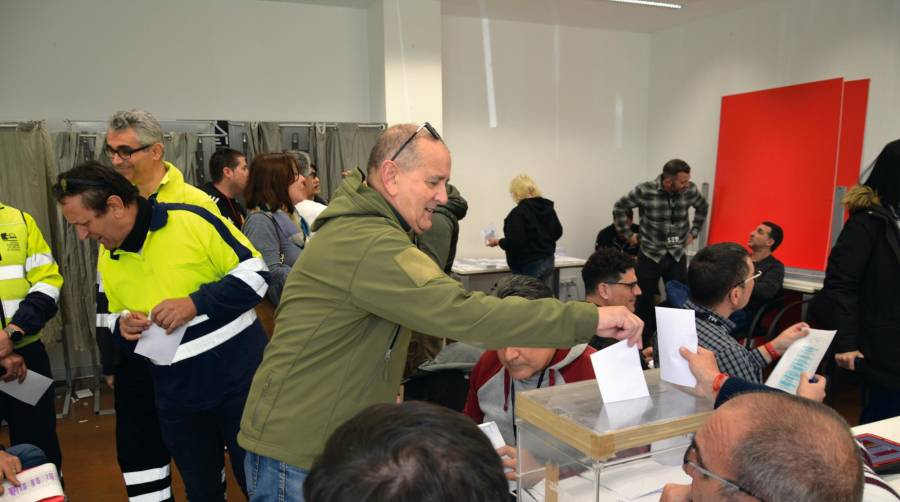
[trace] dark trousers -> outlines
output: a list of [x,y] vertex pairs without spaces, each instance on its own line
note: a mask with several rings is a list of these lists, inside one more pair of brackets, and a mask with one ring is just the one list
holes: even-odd
[[162,434],[183,479],[188,499],[192,501],[225,501],[224,447],[227,446],[231,461],[232,471],[243,493],[247,495],[244,471],[244,450],[237,444],[237,436],[240,426],[240,422],[249,387],[244,392],[228,398],[216,407],[200,411],[185,411],[159,410],[159,415]]
[[873,385],[865,385],[863,391],[864,393],[863,408],[860,419],[860,425],[878,421],[896,416],[900,416],[900,391]]
[[552,288],[551,281],[554,269],[555,261],[554,256],[544,258],[518,266],[509,266],[513,274],[530,276],[538,279],[547,284]]
[[[62,460],[60,447],[56,432],[56,415],[54,403],[54,390],[52,384],[33,407],[4,393],[0,393],[0,419],[6,420],[9,425],[10,445],[28,443],[38,447],[44,452],[48,461],[56,465],[58,470],[62,472],[61,464]],[[14,351],[24,359],[28,372],[35,372],[52,378],[51,368],[49,358],[44,345],[38,341]]]
[[157,414],[153,382],[148,362],[143,358],[123,351],[121,363],[116,367],[114,389],[116,417],[116,442],[118,463],[125,479],[127,493],[130,499],[145,495],[154,500],[173,500],[171,490],[170,455],[163,441]]
[[664,255],[658,264],[640,252],[635,269],[639,286],[642,292],[636,302],[636,314],[644,321],[643,342],[645,347],[650,345],[652,335],[656,332],[655,307],[655,296],[659,290],[658,284],[661,277],[665,282],[676,280],[687,284],[686,255],[682,255],[681,259],[677,261],[669,254]]

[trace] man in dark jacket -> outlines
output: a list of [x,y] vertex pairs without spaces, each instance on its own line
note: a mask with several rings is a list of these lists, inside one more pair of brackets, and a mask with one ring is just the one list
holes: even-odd
[[[898,229],[900,197],[900,139],[886,145],[876,161],[871,174],[864,185],[855,187],[848,192],[843,201],[851,214],[829,256],[824,286],[811,305],[810,314],[816,326],[838,330],[833,346],[837,363],[840,367],[861,373],[866,386],[866,397],[860,422],[864,424],[900,414],[900,338],[900,233]],[[856,366],[857,359],[864,360],[864,365]]]
[[437,206],[432,219],[432,227],[417,238],[417,247],[431,257],[446,273],[450,273],[455,257],[459,231],[459,220],[465,218],[469,206],[456,187],[448,183],[447,188],[448,203]]
[[615,248],[632,256],[637,257],[640,250],[639,238],[640,232],[640,225],[633,223],[633,219],[629,216],[628,222],[632,235],[637,236],[638,240],[634,243],[624,236],[624,233],[620,231],[616,228],[614,223],[602,229],[597,235],[595,242],[595,252],[605,247]]
[[227,148],[218,150],[210,157],[209,170],[212,181],[208,182],[201,187],[214,201],[222,215],[230,220],[239,230],[242,226],[246,215],[246,210],[236,198],[241,195],[249,180],[249,170],[246,158],[241,152]]

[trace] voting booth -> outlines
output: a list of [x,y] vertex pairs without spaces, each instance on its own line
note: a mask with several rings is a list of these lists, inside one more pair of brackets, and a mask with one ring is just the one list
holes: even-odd
[[704,424],[713,411],[713,401],[692,395],[685,389],[661,380],[657,369],[644,372],[650,396],[604,404],[596,381],[586,381],[516,393],[516,418],[519,486],[517,492],[518,500],[558,502],[641,500],[659,500],[659,491],[666,482],[690,483],[690,479],[682,469],[682,458],[694,432]]

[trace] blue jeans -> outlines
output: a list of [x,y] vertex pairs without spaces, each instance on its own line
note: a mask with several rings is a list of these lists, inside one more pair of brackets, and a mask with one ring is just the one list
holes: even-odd
[[41,449],[31,444],[23,443],[25,444],[19,444],[6,448],[5,452],[8,454],[19,458],[21,464],[23,469],[27,469],[47,463],[47,458]]
[[548,283],[553,274],[555,261],[554,255],[549,257],[530,262],[520,266],[510,267],[512,273],[514,274],[530,276],[537,278],[543,282]]
[[266,502],[270,501],[289,502],[304,502],[303,484],[310,471],[274,459],[247,451],[244,460],[245,475],[250,502]]

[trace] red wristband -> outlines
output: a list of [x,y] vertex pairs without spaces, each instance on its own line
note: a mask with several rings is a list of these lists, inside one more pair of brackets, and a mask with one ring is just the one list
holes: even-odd
[[726,373],[719,373],[714,379],[712,385],[712,389],[713,393],[718,393],[722,386],[724,382],[730,376]]
[[764,344],[764,348],[768,353],[773,361],[777,360],[781,356],[774,348],[771,342],[767,342],[769,343]]

